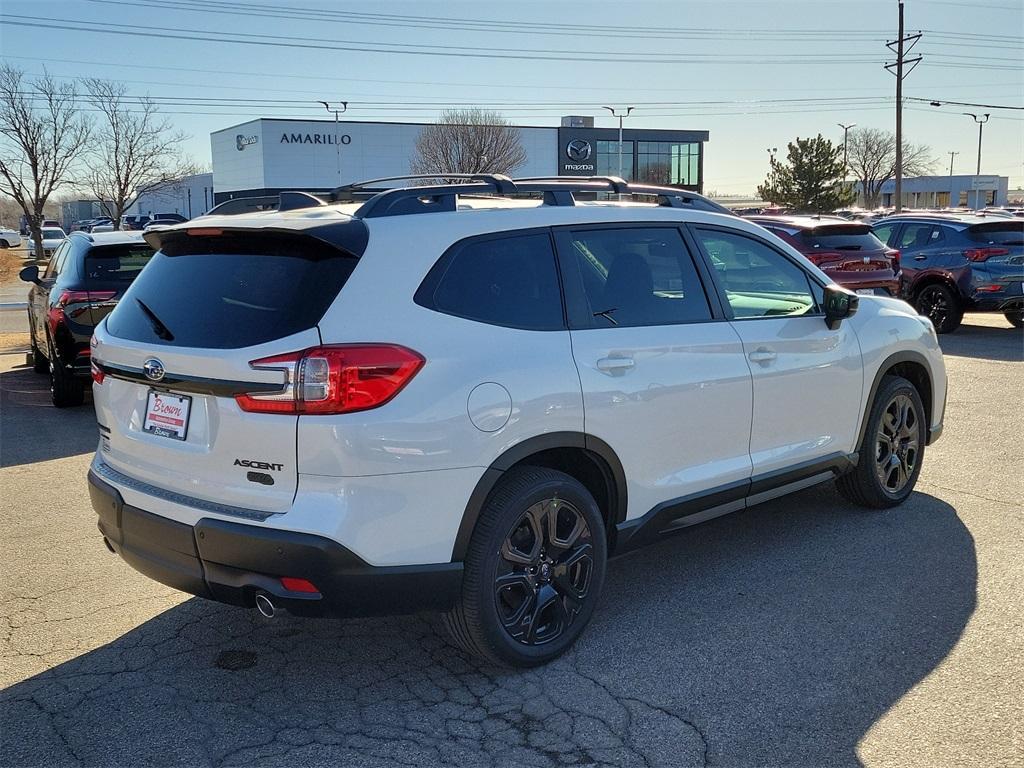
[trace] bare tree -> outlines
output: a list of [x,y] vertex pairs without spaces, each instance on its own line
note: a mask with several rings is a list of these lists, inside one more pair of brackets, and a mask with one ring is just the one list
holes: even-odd
[[78,94],[73,83],[58,83],[47,74],[32,81],[27,81],[23,71],[6,64],[0,66],[0,193],[14,200],[26,216],[35,247],[35,258],[43,259],[41,227],[48,199],[56,190],[69,185],[76,164],[83,154],[91,133],[90,123],[80,112],[77,105]]
[[447,174],[464,173],[494,173],[509,174],[526,162],[527,157],[521,143],[519,130],[509,124],[497,111],[474,109],[444,111],[436,124],[422,129],[416,143],[417,155],[412,164],[412,172],[420,174],[436,174],[441,179]]
[[[862,186],[866,208],[876,208],[880,203],[882,185],[895,177],[896,165],[896,140],[894,134],[880,129],[870,128],[860,128],[849,132],[847,149],[849,169]],[[925,145],[914,145],[904,142],[903,151],[903,173],[909,176],[928,173],[934,165],[930,148]]]
[[124,84],[93,78],[83,80],[90,101],[100,114],[94,146],[89,153],[84,183],[111,218],[115,229],[119,229],[124,212],[137,200],[140,194],[174,187],[183,177],[197,172],[197,166],[181,155],[181,145],[189,136],[173,130],[170,121],[160,115],[157,105],[147,97],[128,97]]

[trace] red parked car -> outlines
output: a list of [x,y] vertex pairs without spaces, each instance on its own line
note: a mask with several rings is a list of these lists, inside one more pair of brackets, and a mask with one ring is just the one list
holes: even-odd
[[798,250],[836,282],[860,293],[900,296],[901,269],[899,251],[888,247],[874,235],[870,225],[846,221],[831,217],[803,216],[753,216],[748,219],[759,224]]

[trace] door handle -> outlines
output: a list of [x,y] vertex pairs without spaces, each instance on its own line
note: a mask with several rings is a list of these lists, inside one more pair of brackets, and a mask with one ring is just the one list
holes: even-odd
[[599,370],[607,372],[623,372],[635,366],[635,361],[629,357],[608,357],[597,360],[596,366]]
[[915,261],[923,261],[927,259],[927,256],[921,255],[913,257]]
[[777,359],[777,355],[773,350],[762,347],[748,354],[748,358],[753,362],[765,364],[775,361]]

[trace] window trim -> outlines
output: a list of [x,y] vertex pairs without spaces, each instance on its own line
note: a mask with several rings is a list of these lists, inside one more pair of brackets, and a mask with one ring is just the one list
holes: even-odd
[[[566,295],[563,276],[553,235],[550,227],[533,227],[531,228],[506,230],[481,234],[460,239],[451,244],[431,265],[421,280],[413,295],[413,302],[422,308],[444,315],[487,326],[507,328],[520,331],[544,333],[561,332],[568,330]],[[512,237],[526,237],[543,235],[548,238],[552,255],[561,312],[561,326],[556,328],[526,328],[519,325],[491,322],[441,309],[436,304],[435,295],[438,288],[452,266],[456,252],[479,242],[508,239]],[[429,280],[434,283],[426,299],[423,294]],[[439,269],[444,261],[448,260],[440,274],[435,277],[434,272]]]
[[[666,327],[722,322],[727,319],[716,292],[709,289],[708,276],[702,260],[695,252],[684,228],[678,223],[672,222],[622,221],[601,223],[560,225],[551,228],[564,286],[564,304],[567,314],[568,329],[574,331]],[[622,229],[673,229],[680,235],[684,252],[689,256],[697,274],[697,278],[710,310],[710,317],[706,319],[643,325],[614,326],[598,325],[592,315],[579,265],[572,252],[571,237],[574,232],[578,232]]]
[[[823,281],[804,267],[798,259],[755,234],[741,230],[718,225],[704,224],[686,224],[685,227],[689,232],[700,255],[711,275],[711,279],[728,319],[732,322],[766,320],[784,320],[798,318],[824,318],[825,314],[815,294],[814,284],[823,290],[828,283]],[[798,315],[787,315],[740,317],[736,316],[729,301],[724,286],[716,273],[710,256],[696,231],[714,231],[750,239],[777,253],[800,270],[808,281],[808,287],[815,304],[815,312]]]

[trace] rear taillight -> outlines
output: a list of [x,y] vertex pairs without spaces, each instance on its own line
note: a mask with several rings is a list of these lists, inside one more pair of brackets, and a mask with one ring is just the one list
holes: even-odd
[[286,414],[337,414],[371,409],[385,404],[402,390],[426,362],[418,353],[398,345],[355,344],[316,347],[299,352],[259,359],[251,362],[251,367],[262,370],[282,370],[287,380],[283,391],[271,393],[251,393],[236,395],[236,400],[243,411]]
[[92,381],[97,384],[102,384],[105,377],[105,373],[97,364],[94,360],[90,360],[90,369]]
[[836,252],[812,252],[805,254],[810,261],[815,265],[819,265],[825,262],[840,260],[844,258],[843,254]]
[[964,251],[964,255],[969,261],[976,262],[983,262],[994,256],[1009,255],[1009,250],[1005,248],[995,247],[981,247],[968,249]]
[[888,249],[886,252],[892,262],[894,271],[899,272],[901,268],[901,252],[896,249]]
[[[117,291],[88,291],[64,290],[60,295],[55,307],[60,311],[64,311],[69,317],[73,319],[88,311],[90,303],[108,301],[116,296]],[[68,311],[67,307],[72,305],[79,305]]]

